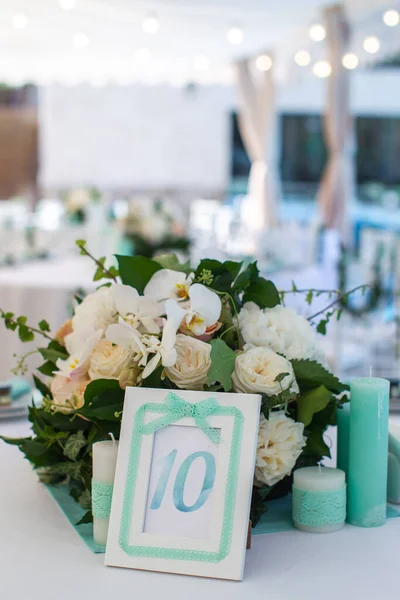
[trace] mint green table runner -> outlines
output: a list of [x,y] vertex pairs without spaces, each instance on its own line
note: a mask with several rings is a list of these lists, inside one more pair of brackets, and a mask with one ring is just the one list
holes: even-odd
[[[95,543],[93,539],[93,529],[92,524],[75,525],[82,518],[86,511],[78,505],[75,501],[69,494],[67,486],[53,486],[47,485],[47,489],[53,497],[68,520],[85,543],[94,553],[104,553],[105,548]],[[291,518],[291,495],[282,498],[268,502],[268,512],[264,513],[256,527],[252,529],[252,535],[257,535],[275,533],[293,530],[294,528]],[[398,509],[389,505],[387,507],[387,519],[400,517],[400,505]]]

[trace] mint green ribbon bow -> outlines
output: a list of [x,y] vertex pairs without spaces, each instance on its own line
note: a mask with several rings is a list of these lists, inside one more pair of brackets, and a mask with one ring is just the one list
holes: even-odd
[[209,438],[213,443],[220,444],[220,432],[209,425],[207,417],[211,415],[219,408],[219,404],[215,398],[209,398],[196,403],[191,403],[187,402],[176,394],[171,391],[165,399],[165,410],[166,414],[143,426],[142,431],[145,434],[151,434],[161,429],[186,417],[190,417],[194,419],[196,424]]

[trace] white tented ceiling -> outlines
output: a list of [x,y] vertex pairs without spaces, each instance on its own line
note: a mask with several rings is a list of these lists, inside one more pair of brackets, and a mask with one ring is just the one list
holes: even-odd
[[[150,83],[166,82],[179,84],[191,81],[229,83],[232,79],[231,60],[268,51],[284,57],[293,56],[293,52],[308,43],[307,30],[311,24],[322,20],[322,10],[331,0],[61,0],[0,0],[0,81],[15,83],[30,81],[43,84],[54,82],[72,84],[84,81],[101,86],[109,81],[123,84],[138,81]],[[350,17],[357,21],[365,14],[380,15],[389,3],[378,0],[347,0]],[[227,33],[230,28],[237,28],[243,32],[243,42],[236,44],[229,43]],[[148,34],[142,29],[145,18],[157,20],[160,31]]]

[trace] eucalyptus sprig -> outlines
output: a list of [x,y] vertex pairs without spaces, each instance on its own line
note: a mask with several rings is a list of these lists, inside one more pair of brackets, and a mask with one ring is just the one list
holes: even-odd
[[105,266],[106,257],[102,257],[97,259],[86,249],[86,240],[76,240],[76,244],[80,250],[80,254],[88,256],[98,266],[93,278],[93,281],[97,281],[103,279],[110,279],[117,283],[117,278],[119,274],[118,270],[115,266],[111,266],[107,269]]
[[36,328],[27,323],[27,316],[22,316],[16,317],[14,313],[10,312],[6,312],[0,308],[0,317],[4,322],[6,328],[15,332],[18,328],[18,334],[21,341],[26,342],[33,341],[35,338],[35,334],[39,334],[48,340],[53,342],[53,338],[48,333],[50,330],[50,326],[46,320],[41,320]]

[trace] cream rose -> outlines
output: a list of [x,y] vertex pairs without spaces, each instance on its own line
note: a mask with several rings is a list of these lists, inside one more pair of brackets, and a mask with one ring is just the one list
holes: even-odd
[[177,359],[175,365],[165,368],[166,376],[181,389],[200,390],[207,381],[208,372],[211,365],[211,345],[190,336],[178,334],[176,338],[176,343],[175,348],[177,352]]
[[[236,392],[249,393],[263,393],[269,396],[273,396],[278,394],[283,390],[290,388],[297,392],[299,389],[295,377],[291,363],[283,357],[277,354],[269,348],[265,347],[251,347],[245,346],[244,352],[237,356],[235,363],[235,367],[232,376],[233,387]],[[284,373],[288,373],[281,382],[276,381],[277,376]]]
[[318,345],[316,334],[306,319],[298,314],[292,309],[281,306],[262,310],[255,304],[251,302],[245,304],[239,314],[239,325],[244,341],[257,346],[266,346],[278,353],[284,354],[288,360],[299,359],[310,359],[324,362],[323,354]]
[[291,473],[302,450],[307,440],[303,435],[304,425],[286,416],[282,410],[277,412],[271,412],[268,421],[262,414],[260,420],[256,458],[255,475],[255,484],[259,486],[266,485],[272,486]]
[[89,375],[92,380],[99,379],[119,379],[123,371],[133,364],[133,357],[131,352],[121,347],[122,346],[113,345],[110,341],[103,339],[96,346],[90,359],[89,371]]

